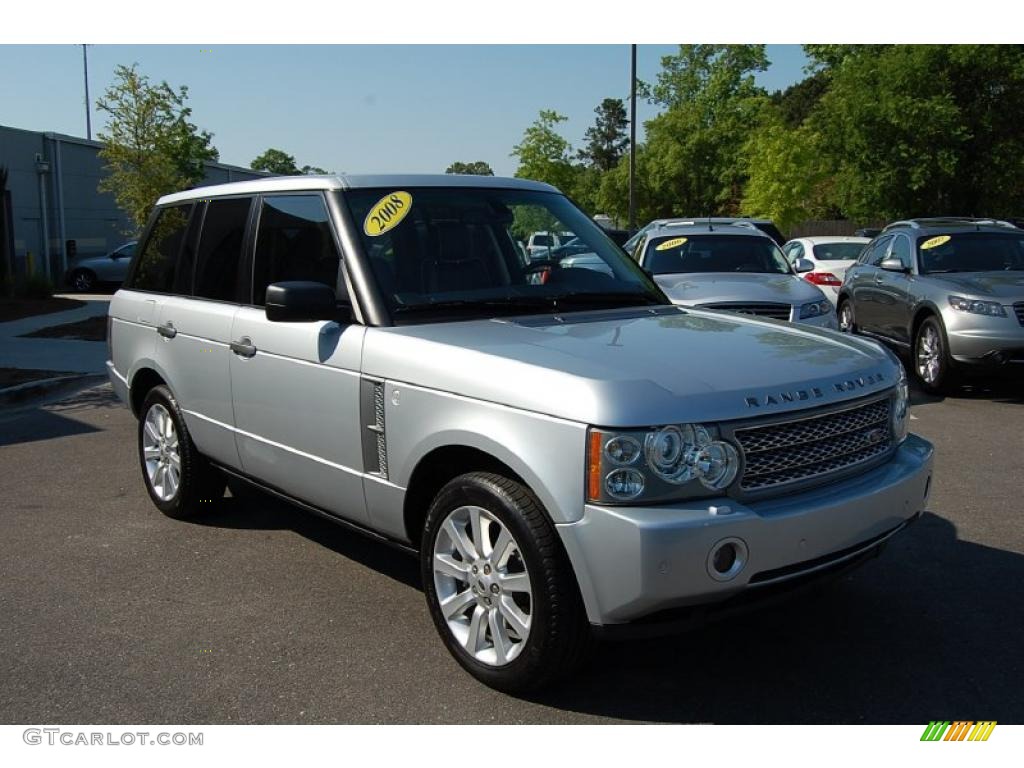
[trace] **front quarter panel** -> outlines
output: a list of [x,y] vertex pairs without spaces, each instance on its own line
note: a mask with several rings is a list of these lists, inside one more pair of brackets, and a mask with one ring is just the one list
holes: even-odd
[[[388,381],[385,387],[385,420],[390,482],[407,489],[413,472],[421,460],[436,449],[449,446],[471,447],[491,455],[511,468],[539,498],[555,523],[572,522],[583,517],[586,425],[400,382]],[[405,534],[400,510],[395,510],[384,520],[374,520],[375,525],[392,534]]]

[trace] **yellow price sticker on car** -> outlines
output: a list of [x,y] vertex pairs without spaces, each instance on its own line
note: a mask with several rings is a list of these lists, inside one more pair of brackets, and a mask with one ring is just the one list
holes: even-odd
[[683,237],[679,237],[677,238],[673,238],[662,243],[656,246],[655,250],[659,251],[666,250],[680,246],[687,242],[687,238]]
[[371,207],[364,221],[363,230],[368,237],[376,237],[384,234],[397,226],[408,214],[411,209],[412,197],[407,191],[395,191],[382,198]]
[[920,249],[922,250],[934,248],[942,245],[951,240],[951,236],[947,235],[942,235],[940,236],[932,237],[920,245]]

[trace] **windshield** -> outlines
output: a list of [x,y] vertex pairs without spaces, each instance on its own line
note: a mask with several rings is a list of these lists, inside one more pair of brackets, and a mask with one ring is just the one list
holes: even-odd
[[654,274],[729,272],[781,274],[792,274],[791,268],[776,244],[767,237],[723,234],[717,235],[663,236],[650,239],[646,246],[644,264]]
[[812,249],[815,259],[819,261],[857,260],[868,241],[863,242],[841,242],[818,244],[814,245]]
[[[440,319],[458,319],[670,303],[657,286],[588,217],[560,194],[536,191],[455,187],[451,188],[357,189],[344,194],[376,280],[395,322],[422,322]],[[541,249],[526,260],[517,244],[532,239],[533,246],[552,242],[550,233],[568,232],[567,238],[575,237],[572,260],[553,250]]]
[[921,273],[933,273],[1024,270],[1024,232],[968,232],[937,236],[923,236],[918,238],[918,252]]

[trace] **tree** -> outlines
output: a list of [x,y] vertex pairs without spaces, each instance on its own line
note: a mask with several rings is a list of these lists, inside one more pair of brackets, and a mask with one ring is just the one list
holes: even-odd
[[161,195],[197,185],[204,178],[204,162],[218,159],[218,152],[211,144],[212,135],[197,128],[190,120],[192,112],[186,105],[189,90],[183,85],[176,91],[164,81],[154,86],[134,65],[130,67],[120,65],[115,70],[115,80],[96,104],[98,110],[108,114],[105,130],[96,135],[105,145],[99,153],[109,174],[99,182],[98,191],[112,193],[120,206],[131,218],[138,230],[144,225],[155,202]]
[[304,165],[300,170],[301,175],[320,175],[329,174],[326,170],[317,166]]
[[445,172],[446,174],[495,176],[491,167],[487,162],[483,161],[465,162],[457,161],[449,165]]
[[250,167],[254,170],[265,171],[274,175],[298,175],[303,172],[296,165],[294,156],[276,148],[270,148],[250,162]]
[[594,110],[597,116],[594,125],[586,130],[585,136],[586,146],[578,152],[578,157],[591,167],[603,172],[609,171],[617,165],[629,145],[628,130],[629,123],[623,101],[619,99],[607,98]]
[[552,110],[541,110],[537,120],[527,128],[520,143],[513,148],[512,155],[519,158],[519,167],[514,175],[519,178],[525,178],[546,182],[564,190],[570,190],[573,184],[575,169],[572,162],[572,145],[558,133],[557,126],[568,119]]

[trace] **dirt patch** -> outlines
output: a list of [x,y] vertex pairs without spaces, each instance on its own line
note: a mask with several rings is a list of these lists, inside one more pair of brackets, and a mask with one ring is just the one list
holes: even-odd
[[100,315],[76,322],[45,328],[23,335],[24,338],[59,338],[90,341],[106,341],[107,315]]
[[64,376],[68,376],[67,372],[58,372],[42,370],[28,369],[23,369],[0,367],[0,389],[36,381]]
[[73,299],[52,297],[44,299],[0,298],[0,322],[4,322],[79,308],[85,306],[85,302]]

